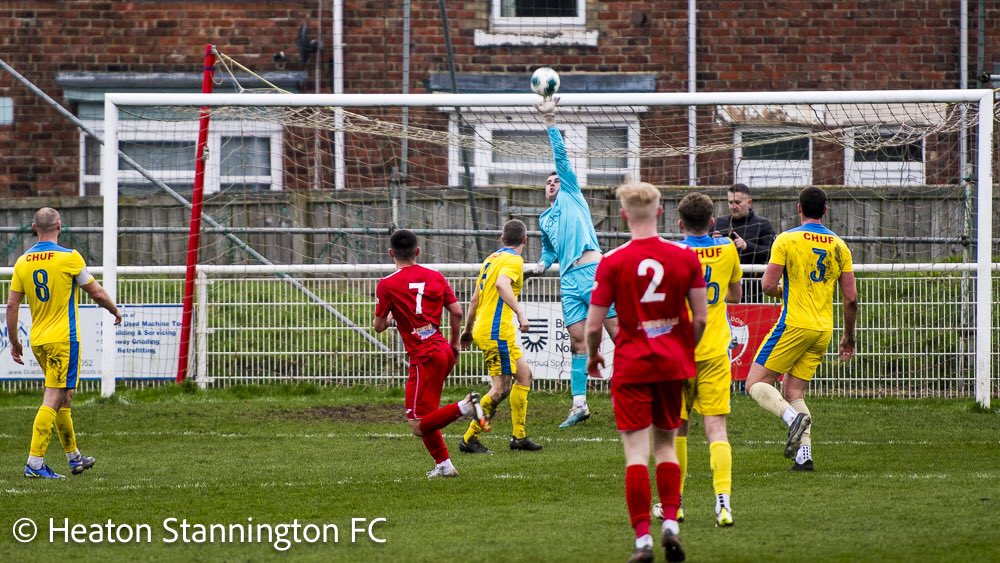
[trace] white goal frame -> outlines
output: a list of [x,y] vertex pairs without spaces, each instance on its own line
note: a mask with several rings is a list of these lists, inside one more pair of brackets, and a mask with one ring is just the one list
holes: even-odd
[[[968,264],[976,271],[976,400],[986,408],[990,401],[991,348],[992,242],[992,150],[994,107],[994,91],[987,89],[960,90],[830,91],[711,93],[562,94],[563,106],[668,106],[685,107],[727,104],[755,104],[759,105],[905,103],[968,103],[978,105],[976,198],[978,203],[976,220],[977,236],[976,262]],[[110,93],[105,96],[102,191],[104,196],[103,285],[113,300],[117,296],[117,257],[119,108],[125,106],[259,106],[384,107],[395,106],[455,108],[485,107],[531,107],[540,100],[533,94],[154,94]],[[103,323],[102,395],[112,395],[115,387],[115,328],[111,317],[105,315]]]

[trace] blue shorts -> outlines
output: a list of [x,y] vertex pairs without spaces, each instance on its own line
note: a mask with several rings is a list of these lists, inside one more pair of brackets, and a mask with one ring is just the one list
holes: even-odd
[[[595,278],[598,261],[571,268],[560,277],[561,302],[565,326],[570,326],[586,319]],[[608,310],[607,318],[612,318],[618,316],[613,305]]]

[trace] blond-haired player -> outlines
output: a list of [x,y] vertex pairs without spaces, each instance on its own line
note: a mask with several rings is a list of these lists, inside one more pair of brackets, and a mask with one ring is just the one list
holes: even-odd
[[707,310],[705,282],[697,256],[688,246],[662,239],[657,234],[658,217],[662,214],[659,190],[647,183],[629,183],[619,188],[617,194],[622,207],[622,216],[628,223],[631,240],[606,254],[597,267],[585,329],[589,355],[587,367],[591,376],[598,377],[605,360],[599,351],[603,322],[612,304],[617,308],[619,329],[615,337],[615,359],[610,388],[616,423],[624,448],[626,503],[636,540],[631,562],[650,562],[654,560],[653,541],[650,531],[650,437],[655,461],[655,480],[664,515],[660,538],[668,561],[683,561],[685,557],[679,538],[679,528],[676,520],[680,490],[680,469],[674,448],[675,431],[680,425],[684,382],[695,376],[695,348],[705,329]]

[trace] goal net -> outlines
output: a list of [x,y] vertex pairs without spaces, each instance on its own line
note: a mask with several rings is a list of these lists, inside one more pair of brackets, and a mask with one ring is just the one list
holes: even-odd
[[[497,245],[500,225],[510,217],[525,220],[530,232],[526,262],[539,259],[538,215],[547,208],[542,185],[553,168],[552,152],[532,94],[309,95],[245,93],[204,95],[108,94],[104,115],[105,152],[101,163],[106,223],[104,246],[105,281],[136,314],[137,326],[174,327],[179,318],[180,274],[188,252],[189,208],[200,116],[209,116],[205,163],[205,201],[191,371],[205,382],[276,380],[400,381],[405,369],[401,345],[394,334],[375,335],[370,329],[375,282],[392,267],[386,251],[388,234],[395,228],[413,229],[421,239],[421,262],[442,267],[465,303],[478,265]],[[662,188],[664,213],[659,227],[664,237],[678,239],[676,203],[695,189],[713,197],[718,216],[727,215],[727,187],[740,182],[752,189],[754,212],[770,220],[777,232],[797,226],[796,193],[807,184],[825,187],[830,199],[826,224],[850,244],[858,271],[862,306],[856,361],[842,366],[831,357],[821,366],[817,389],[832,395],[989,396],[990,350],[997,338],[991,292],[993,137],[993,93],[985,90],[958,91],[806,92],[663,94],[561,94],[558,121],[571,163],[589,205],[602,248],[608,250],[628,240],[613,192],[626,178],[640,179]],[[568,381],[569,347],[560,309],[556,273],[527,282],[524,295],[533,328],[521,340],[540,380]],[[771,322],[776,301],[765,298],[741,308],[741,362],[755,353],[753,335]],[[132,377],[172,377],[177,364],[176,341],[163,336],[149,362],[133,361]],[[103,354],[125,358],[148,345],[124,346],[105,325]],[[465,353],[453,377],[481,377],[484,373],[478,353]]]

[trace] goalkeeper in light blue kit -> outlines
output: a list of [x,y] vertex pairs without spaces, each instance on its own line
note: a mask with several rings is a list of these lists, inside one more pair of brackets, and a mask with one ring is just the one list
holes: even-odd
[[[570,427],[588,419],[591,415],[586,401],[587,379],[587,351],[584,328],[597,266],[602,256],[589,206],[583,196],[575,173],[570,165],[562,137],[556,123],[556,109],[559,98],[549,97],[536,107],[541,113],[551,143],[556,169],[546,180],[545,193],[551,207],[540,215],[539,224],[542,235],[542,252],[540,261],[528,269],[529,274],[540,275],[555,262],[559,262],[561,298],[565,326],[569,332],[572,357],[571,384],[573,403],[567,418],[559,427]],[[616,314],[612,306],[604,323],[605,328],[614,339],[618,328]]]

